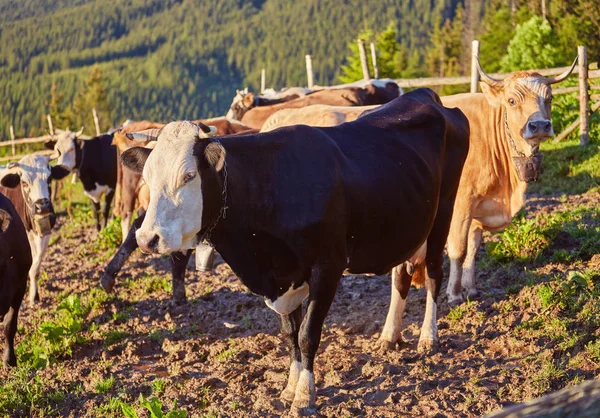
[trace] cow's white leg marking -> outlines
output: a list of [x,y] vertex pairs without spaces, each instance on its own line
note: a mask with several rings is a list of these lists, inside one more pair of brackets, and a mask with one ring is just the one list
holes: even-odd
[[316,392],[313,373],[305,369],[302,369],[299,376],[298,382],[296,388],[295,397],[292,406],[298,409],[307,408],[311,408],[315,404],[316,398]]
[[28,232],[29,241],[32,252],[32,265],[29,271],[30,286],[29,289],[29,303],[34,304],[38,295],[38,290],[37,279],[40,269],[43,256],[48,246],[50,238],[50,234],[42,237],[32,232]]
[[477,292],[475,282],[475,261],[478,250],[481,243],[483,229],[474,222],[471,226],[469,233],[469,237],[467,249],[467,254],[463,266],[463,272],[461,281],[462,287],[466,290],[469,297],[477,297]]
[[111,188],[106,185],[99,185],[96,181],[95,188],[92,190],[88,191],[84,191],[84,194],[90,198],[94,203],[100,203],[101,197],[102,195],[107,193],[112,190]]
[[266,305],[273,310],[281,315],[289,315],[308,297],[309,291],[309,285],[305,282],[299,287],[294,289],[292,284],[288,290],[274,301],[265,298]]
[[286,387],[281,394],[281,399],[291,402],[294,400],[295,396],[296,389],[302,368],[301,361],[292,361],[290,365],[289,373],[288,382]]
[[428,350],[436,346],[438,340],[437,335],[437,305],[433,297],[432,290],[427,290],[426,308],[426,312],[420,336],[418,347],[420,351]]
[[[401,343],[401,335],[403,315],[404,314],[407,298],[403,299],[395,284],[399,278],[398,267],[393,268],[391,284],[391,298],[390,305],[385,324],[380,337],[380,341],[383,343],[387,343],[388,346],[393,346],[397,343]],[[404,266],[399,267],[404,269]]]

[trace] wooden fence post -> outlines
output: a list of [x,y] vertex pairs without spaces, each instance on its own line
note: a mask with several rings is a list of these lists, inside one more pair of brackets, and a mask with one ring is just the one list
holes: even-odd
[[306,63],[307,79],[308,87],[309,89],[313,87],[314,83],[314,77],[312,65],[312,59],[311,55],[306,55],[305,57]]
[[261,91],[260,89],[261,94],[263,94],[265,90],[266,79],[266,75],[265,70],[266,69],[262,68],[261,73]]
[[578,46],[579,83],[580,119],[580,145],[587,145],[589,141],[589,124],[588,109],[589,105],[588,86],[588,76],[587,53],[585,46]]
[[361,39],[358,39],[358,47],[359,51],[362,70],[363,74],[363,78],[365,81],[369,81],[370,77],[367,59],[365,47],[365,41]]
[[[11,141],[14,141],[15,139],[15,137],[13,125],[10,125],[10,133]],[[15,145],[14,143],[11,145],[12,149],[12,154],[14,157],[15,153]]]
[[374,72],[374,77],[375,79],[379,79],[379,72],[377,64],[377,57],[376,53],[375,44],[373,43],[370,44],[372,61]]
[[479,58],[479,54],[480,44],[478,40],[472,40],[472,53],[471,74],[471,78],[470,93],[477,93],[478,89],[479,75],[477,61]]
[[101,134],[100,128],[99,125],[99,121],[97,112],[95,108],[93,108],[92,111],[93,111],[93,115],[95,126],[97,136],[100,136]]
[[52,136],[54,136],[54,131],[52,119],[50,114],[47,114],[47,118],[49,129],[49,134]]

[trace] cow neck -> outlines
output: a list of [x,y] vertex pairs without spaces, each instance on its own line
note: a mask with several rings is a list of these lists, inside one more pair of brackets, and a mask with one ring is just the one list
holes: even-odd
[[522,183],[518,175],[517,170],[513,163],[513,147],[517,151],[507,123],[506,114],[506,110],[504,106],[500,106],[500,108],[494,108],[493,117],[496,122],[495,127],[496,132],[495,135],[498,140],[493,142],[493,151],[494,155],[492,161],[494,167],[494,171],[499,183],[504,183],[508,182],[510,188],[509,195],[512,195],[513,191],[518,189],[520,183]]
[[85,144],[85,142],[77,139],[75,139],[75,166],[72,170],[79,170],[81,166],[83,155],[83,148]]
[[214,246],[211,241],[212,233],[219,223],[220,219],[226,219],[228,206],[227,207],[228,191],[228,180],[227,163],[225,160],[221,172],[222,170],[222,177],[221,181],[222,185],[221,195],[222,199],[221,203],[221,207],[217,216],[213,222],[207,227],[206,232],[201,233],[200,241],[204,240],[208,241],[214,248]]

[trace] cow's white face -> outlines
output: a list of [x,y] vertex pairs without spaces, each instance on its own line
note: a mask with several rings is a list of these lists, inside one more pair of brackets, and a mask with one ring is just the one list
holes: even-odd
[[70,171],[74,169],[76,165],[76,156],[77,138],[83,133],[83,127],[82,130],[78,132],[72,132],[69,130],[59,132],[56,138],[56,142],[54,148],[55,153],[52,158],[57,158],[57,165],[64,167]]
[[38,155],[29,155],[24,157],[17,163],[9,164],[6,169],[2,171],[1,178],[2,184],[15,187],[20,183],[23,195],[25,201],[37,204],[41,202],[50,202],[49,185],[51,176],[51,172],[49,164],[50,158],[46,156]]
[[[194,150],[199,141],[212,135],[216,129],[212,127],[208,135],[193,122],[171,122],[162,129],[153,151],[145,150],[148,156],[143,167],[143,177],[150,190],[150,201],[143,224],[136,232],[136,239],[141,249],[146,252],[170,253],[176,251],[190,249],[197,245],[197,235],[202,227],[203,200],[202,191],[202,182],[198,169],[198,160],[194,154]],[[124,161],[138,149],[134,148],[124,153]]]
[[226,119],[241,121],[245,113],[249,110],[254,106],[254,94],[248,92],[248,87],[243,90],[236,90],[236,95],[233,100],[229,110],[226,115]]

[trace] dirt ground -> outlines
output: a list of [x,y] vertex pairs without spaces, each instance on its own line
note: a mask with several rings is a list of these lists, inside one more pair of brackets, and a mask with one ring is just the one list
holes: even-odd
[[[168,258],[149,257],[136,252],[118,277],[114,296],[100,309],[93,309],[85,319],[85,342],[76,345],[72,355],[38,373],[52,387],[68,393],[55,407],[55,415],[75,417],[122,416],[120,412],[101,409],[113,396],[135,403],[140,393],[150,396],[153,380],[162,379],[167,387],[160,397],[166,407],[171,407],[174,399],[191,416],[249,416],[264,417],[289,416],[288,407],[277,399],[286,382],[288,367],[287,349],[279,336],[279,318],[260,297],[250,294],[222,260],[211,274],[189,270],[186,276],[187,304],[177,306],[170,302],[170,292],[155,284],[170,278]],[[535,267],[526,264],[506,269],[480,262],[478,286],[482,295],[476,302],[462,304],[465,314],[457,320],[449,318],[444,286],[439,307],[439,350],[433,354],[418,354],[416,347],[425,304],[425,290],[411,290],[404,322],[404,344],[393,352],[379,352],[376,345],[388,309],[390,289],[390,276],[347,276],[342,281],[324,327],[321,345],[315,364],[318,412],[321,416],[340,417],[370,416],[377,417],[477,417],[499,408],[566,385],[565,378],[551,380],[548,387],[535,386],[541,372],[536,358],[561,356],[560,350],[548,347],[548,342],[541,338],[522,339],[514,334],[515,327],[540,312],[538,305],[521,303],[529,295],[526,287],[516,293],[507,294],[506,287]],[[104,265],[82,249],[97,237],[92,227],[67,236],[62,227],[43,264],[47,277],[41,285],[42,308],[51,310],[61,296],[71,293],[84,294],[99,284],[99,277]],[[532,198],[528,204],[528,216],[553,211],[565,206],[597,203],[597,193],[567,198]],[[568,372],[579,380],[598,377],[598,364],[583,362]],[[551,263],[535,269],[544,277],[566,271],[565,265]],[[113,375],[116,383],[107,393],[99,394],[94,388],[95,382]],[[20,315],[20,329],[32,327],[33,314],[28,306]],[[105,337],[111,333],[118,337],[108,345]],[[594,259],[584,262],[584,267],[599,263]],[[63,224],[69,220],[64,214],[59,221]],[[8,372],[0,371],[0,379]]]

